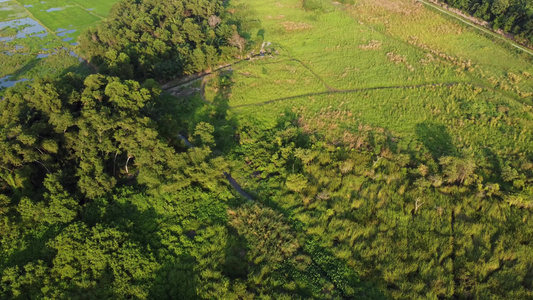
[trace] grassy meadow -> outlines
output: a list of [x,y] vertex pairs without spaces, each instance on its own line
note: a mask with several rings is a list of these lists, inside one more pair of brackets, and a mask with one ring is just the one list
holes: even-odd
[[[188,100],[207,111],[211,104],[224,110],[227,124],[239,135],[238,145],[226,149],[234,158],[233,176],[256,197],[301,223],[306,233],[320,237],[321,246],[331,249],[339,259],[345,260],[362,278],[386,282],[393,297],[409,298],[416,292],[422,300],[449,297],[454,293],[452,278],[445,276],[486,268],[481,275],[494,266],[476,254],[464,259],[445,258],[451,252],[446,236],[454,226],[465,232],[473,232],[490,224],[499,224],[508,218],[499,201],[483,201],[442,186],[440,192],[422,192],[425,178],[413,184],[400,181],[411,172],[404,167],[379,173],[381,157],[388,154],[381,145],[389,143],[398,157],[411,157],[409,168],[417,161],[423,161],[418,169],[425,176],[427,168],[439,171],[439,157],[452,156],[472,161],[486,181],[503,182],[499,174],[510,165],[520,166],[524,170],[529,169],[533,146],[532,98],[533,92],[533,57],[421,4],[408,0],[358,0],[349,5],[335,2],[284,0],[234,2],[235,13],[250,16],[241,26],[251,35],[256,51],[264,44],[267,55],[242,62],[208,76],[194,86],[200,91]],[[415,235],[428,240],[437,258],[424,258],[429,265],[417,262],[422,252],[400,258],[401,254],[417,251],[404,242]],[[394,285],[415,272],[442,272],[432,284],[410,281],[400,288]],[[296,131],[304,133],[313,145],[310,149],[301,150],[302,140],[284,143]],[[531,203],[531,189],[525,185],[523,194],[507,201],[512,204]],[[410,217],[418,210],[413,203],[421,197],[427,207],[417,220]],[[291,159],[291,148],[304,161],[304,153],[314,153],[304,166]],[[398,244],[386,248],[380,238],[387,235],[398,237]],[[343,165],[361,169],[359,176],[343,175]],[[222,129],[218,135],[221,140],[230,139],[232,135]],[[497,257],[496,243],[488,242],[486,246]],[[442,180],[429,176],[432,186],[439,187]],[[205,113],[190,120],[193,124],[203,117],[217,115]],[[484,195],[485,184],[478,183],[478,195]],[[360,154],[355,150],[365,149],[364,142],[375,145]],[[456,222],[453,216],[463,210],[464,218]],[[455,285],[455,291],[469,290],[461,283]],[[442,213],[451,211],[452,219],[442,219]],[[487,211],[486,218],[476,215],[479,210]],[[512,213],[527,215],[527,211],[516,210]],[[352,166],[356,160],[362,160],[359,167]],[[394,269],[386,269],[392,258]],[[293,187],[290,180],[302,180]],[[526,225],[528,217],[517,223]],[[272,135],[270,142],[262,142]]]
[[[506,264],[506,253],[521,253],[521,246],[509,246],[516,241],[503,242],[499,237],[500,224],[520,227],[530,223],[529,211],[533,198],[526,174],[510,185],[508,170],[515,168],[528,172],[533,154],[533,57],[503,42],[418,3],[408,0],[355,0],[352,4],[315,0],[253,0],[234,3],[235,14],[250,16],[241,26],[255,41],[255,49],[264,44],[267,55],[242,62],[206,77],[196,87],[200,92],[189,99],[198,106],[223,108],[227,124],[239,139],[228,151],[233,158],[233,176],[258,199],[282,212],[348,265],[364,279],[381,283],[395,299],[437,299],[459,294],[488,299],[503,292],[497,284],[521,280],[505,279],[513,263]],[[425,175],[447,171],[450,157],[471,163],[479,176],[469,195],[465,186],[451,187],[441,181],[449,175]],[[508,191],[520,191],[521,195],[493,199],[491,193],[501,188]],[[219,130],[219,140],[228,140],[233,136],[231,130]],[[500,258],[499,271],[493,273],[495,264],[483,255]],[[513,297],[520,298],[528,294],[517,286]],[[488,283],[471,284],[470,280]],[[216,113],[203,113],[212,118]],[[198,114],[190,123],[198,122]]]
[[[244,25],[253,37],[257,33],[257,44],[270,42],[271,46],[264,48],[271,54],[235,65],[230,73],[232,89],[227,103],[237,118],[260,120],[267,129],[275,124],[274,117],[286,110],[296,109],[305,115],[328,111],[348,110],[353,117],[350,121],[342,120],[333,123],[340,127],[365,125],[382,127],[405,139],[407,144],[416,137],[416,126],[428,121],[444,125],[458,146],[480,148],[492,144],[504,151],[527,151],[533,148],[531,132],[531,109],[533,86],[533,57],[520,53],[504,44],[495,43],[475,30],[464,27],[419,4],[401,0],[380,1],[360,0],[353,5],[333,4],[326,1],[318,2],[320,8],[310,12],[304,8],[306,1],[278,0],[235,4],[235,9],[251,16]],[[214,74],[204,80],[204,99],[212,102],[217,96],[218,76]]]

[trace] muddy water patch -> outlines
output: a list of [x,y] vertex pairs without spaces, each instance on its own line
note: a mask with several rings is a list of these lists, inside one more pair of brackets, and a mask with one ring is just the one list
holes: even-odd
[[60,11],[66,8],[64,7],[53,7],[55,8],[50,8],[45,11],[48,12]]
[[3,42],[11,41],[14,39],[18,39],[25,38],[29,36],[36,36],[43,37],[47,35],[46,29],[42,26],[35,20],[31,18],[24,18],[8,21],[0,22],[0,30],[9,27],[17,29],[17,34],[13,37],[0,37],[0,41],[5,41]]
[[55,32],[57,32],[57,36],[62,37],[68,35],[66,34],[70,34],[75,32],[78,30],[74,29],[68,30],[60,28]]
[[13,76],[9,75],[7,75],[7,76],[0,78],[0,89],[2,88],[6,88],[13,87],[16,83],[21,82],[29,81],[29,79],[25,78],[20,79],[16,80],[11,80],[9,79]]

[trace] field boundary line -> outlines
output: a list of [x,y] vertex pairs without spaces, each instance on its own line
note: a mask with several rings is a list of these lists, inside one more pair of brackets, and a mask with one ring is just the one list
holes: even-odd
[[88,12],[88,13],[97,17],[101,19],[102,20],[103,20],[107,19],[89,10],[83,6],[78,3],[75,3],[75,5],[83,9]]
[[268,104],[279,101],[289,100],[306,97],[313,96],[327,95],[334,94],[346,94],[362,92],[376,90],[399,89],[411,89],[427,87],[450,87],[462,84],[477,86],[467,82],[451,82],[449,83],[442,83],[424,84],[404,86],[389,86],[373,87],[363,88],[344,90],[336,90],[320,92],[309,93],[279,98],[255,103],[245,104],[230,106],[230,108],[237,108],[251,106],[260,106]]
[[505,37],[482,26],[476,24],[464,18],[457,14],[443,8],[433,3],[429,2],[425,0],[417,0],[417,1],[426,5],[458,20],[472,27],[482,31],[498,38],[507,42],[512,46],[529,54],[533,56],[533,52],[522,46],[520,46],[516,42]]
[[307,65],[299,59],[293,57],[289,51],[283,46],[283,45],[279,44],[277,45],[286,52],[289,59],[297,62],[303,67],[312,73],[324,86],[327,90],[332,91],[342,91],[331,86],[319,75],[309,66]]
[[59,39],[59,38],[56,33],[46,26],[38,19],[23,5],[17,0],[11,0],[15,2],[20,6],[23,7],[25,11],[29,14],[30,18],[34,19],[37,22],[46,30],[57,38]]

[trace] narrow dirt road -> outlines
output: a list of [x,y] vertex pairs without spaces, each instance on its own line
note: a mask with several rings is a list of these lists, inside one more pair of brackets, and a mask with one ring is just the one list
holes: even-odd
[[510,45],[531,55],[533,55],[533,51],[529,50],[523,46],[520,45],[506,37],[480,25],[475,24],[470,21],[465,19],[459,15],[448,10],[438,5],[428,1],[424,0],[416,0],[422,3],[439,11],[460,21],[461,22],[466,24],[472,27],[480,30],[493,36],[503,40],[509,43]]
[[[236,192],[243,197],[249,201],[254,201],[254,199],[249,194],[245,192],[235,179],[228,173],[227,172],[223,172],[224,177],[225,176],[229,183]],[[178,138],[181,139],[188,148],[194,148],[195,146],[181,134],[177,134]]]

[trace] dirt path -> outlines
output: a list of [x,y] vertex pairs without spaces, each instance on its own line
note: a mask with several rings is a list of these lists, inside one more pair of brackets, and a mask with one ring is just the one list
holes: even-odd
[[238,105],[229,107],[233,108],[237,108],[251,106],[260,106],[279,101],[290,100],[304,97],[324,95],[337,94],[345,94],[376,90],[397,89],[410,89],[426,87],[449,87],[461,84],[470,84],[466,82],[453,82],[451,83],[439,83],[414,85],[404,86],[389,86],[377,87],[363,88],[344,90],[333,90],[322,92],[309,93],[286,97],[274,99],[256,103]]
[[437,4],[424,0],[416,0],[449,16],[453,17],[461,22],[466,24],[498,38],[506,41],[512,46],[529,54],[533,56],[533,51],[531,51],[508,38],[503,35],[496,32],[481,25],[476,24],[471,21],[466,19],[458,14],[451,11]]
[[34,17],[34,15],[28,10],[26,6],[22,5],[18,0],[13,0],[14,2],[20,6],[26,11],[30,18],[34,20],[39,24],[47,31],[58,39],[62,41],[57,35],[57,34],[45,25],[38,19]]
[[[177,95],[179,90],[183,89],[185,87],[193,84],[193,83],[206,77],[241,63],[252,60],[255,58],[260,57],[260,54],[256,54],[247,59],[243,59],[229,64],[222,65],[210,71],[203,72],[194,74],[183,78],[171,81],[162,84],[161,87],[164,90],[174,95]],[[331,86],[319,75],[310,67],[300,60],[291,56],[289,52],[280,45],[280,49],[282,49],[287,53],[288,61],[294,61],[298,63],[307,70],[324,85],[325,88],[330,91],[341,92],[342,90],[337,89]],[[205,82],[202,82],[201,91],[202,100],[206,101],[204,95],[205,86]],[[277,64],[280,61],[276,61]]]
[[161,83],[161,88],[166,91],[176,88],[177,89],[192,83],[207,76],[239,64],[256,59],[257,57],[261,57],[260,54],[250,56],[249,58],[239,60],[232,63],[221,65],[217,67],[212,70],[193,74],[185,77],[180,78],[163,83]]
[[[227,172],[223,172],[224,177],[225,176],[229,183],[237,193],[249,201],[254,201],[254,200],[249,194],[245,192],[235,179],[228,173]],[[178,133],[178,138],[181,139],[188,148],[194,148],[195,146],[182,135]]]
[[231,175],[226,172],[223,172],[223,173],[230,184],[241,196],[250,201],[254,201],[252,197],[243,190],[242,188]]

